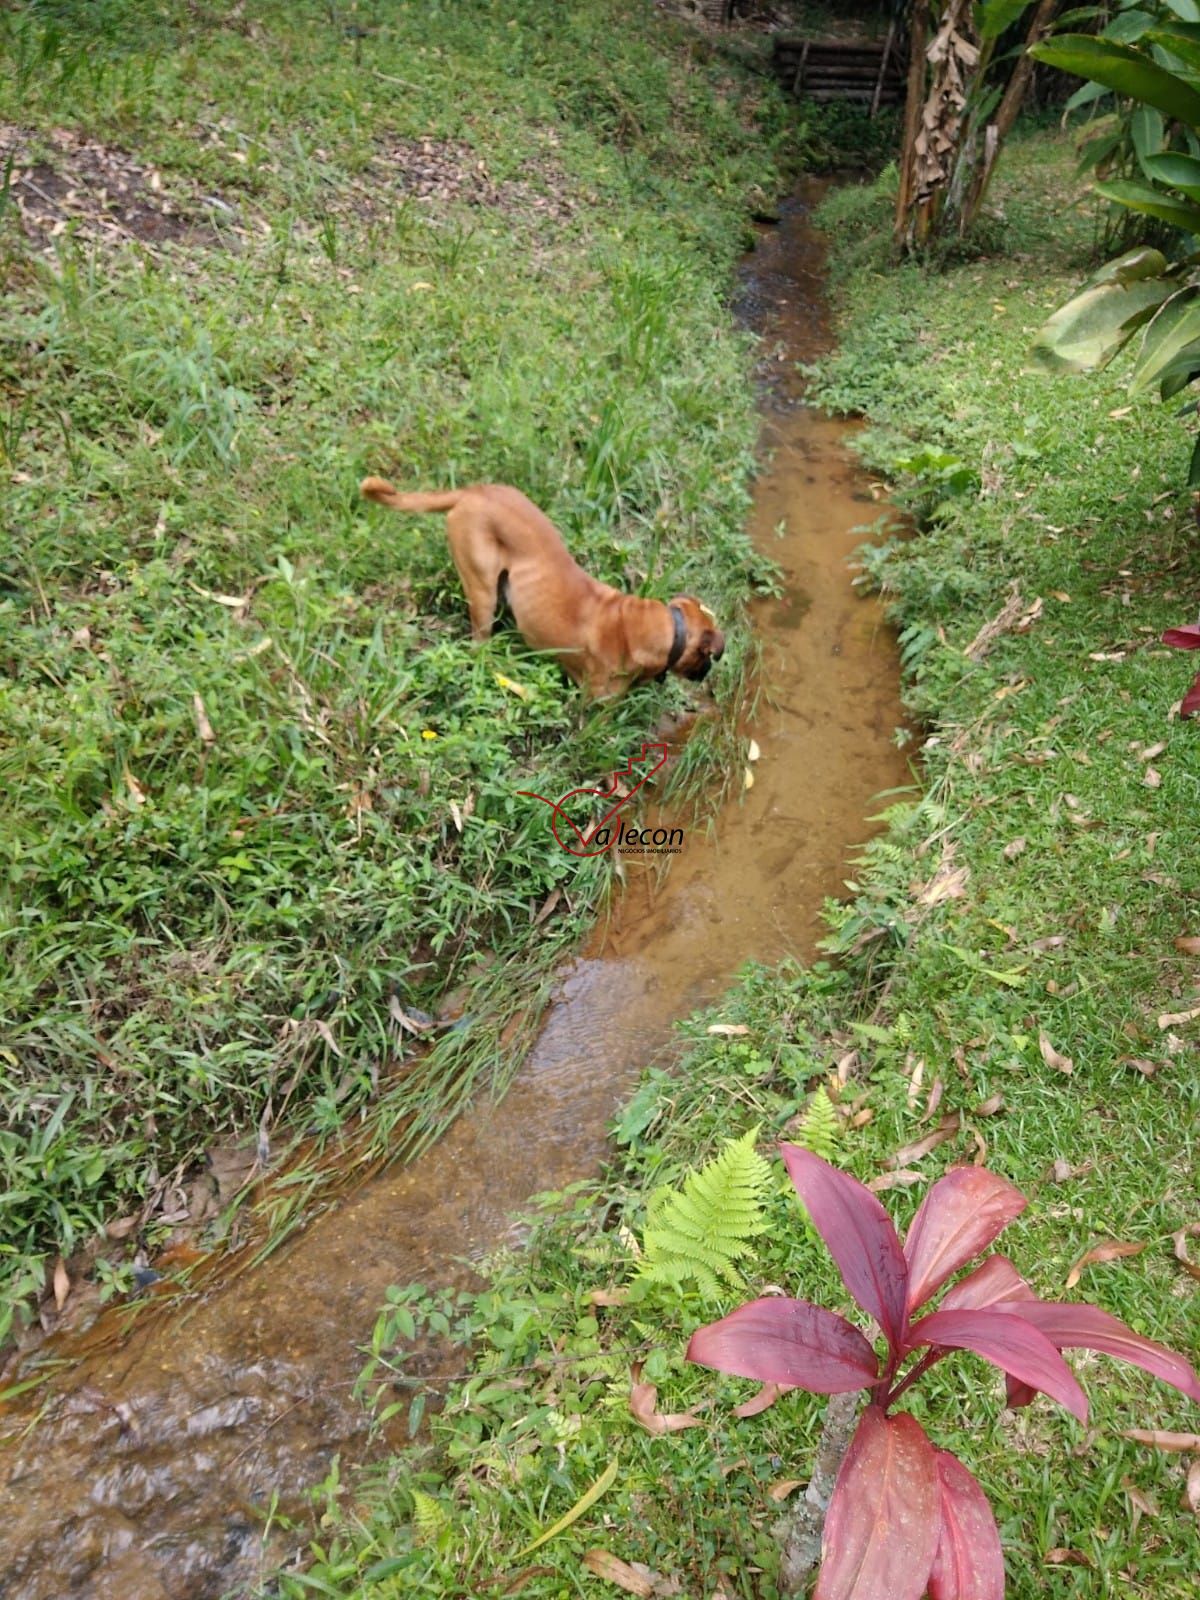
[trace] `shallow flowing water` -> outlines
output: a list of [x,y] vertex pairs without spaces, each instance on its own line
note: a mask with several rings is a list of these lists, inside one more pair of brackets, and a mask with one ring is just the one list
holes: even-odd
[[[627,884],[607,924],[564,969],[541,1033],[504,1101],[464,1114],[440,1143],[411,1165],[373,1178],[255,1271],[222,1284],[220,1272],[186,1309],[139,1319],[123,1339],[82,1358],[58,1383],[41,1423],[0,1453],[0,1595],[5,1600],[206,1600],[252,1587],[264,1560],[260,1517],[275,1494],[282,1509],[302,1507],[305,1489],[323,1479],[334,1454],[361,1460],[368,1448],[364,1415],[350,1393],[377,1310],[389,1284],[465,1282],[471,1262],[509,1236],[513,1215],[534,1191],[560,1188],[598,1168],[609,1119],[648,1061],[671,1050],[673,1022],[722,994],[741,963],[811,953],[824,896],[841,893],[848,854],[868,836],[872,797],[910,778],[892,734],[903,722],[895,647],[876,603],[853,590],[848,559],[874,515],[864,477],[846,450],[846,427],[805,407],[793,363],[812,357],[826,342],[821,245],[809,230],[807,190],[742,266],[738,300],[743,317],[764,335],[763,452],[753,514],[754,538],[786,571],[785,595],[754,606],[754,624],[764,646],[761,702],[750,732],[761,747],[753,788],[726,804],[711,832],[692,828],[664,880],[654,866],[626,858]],[[286,1552],[272,1542],[268,1566]]]

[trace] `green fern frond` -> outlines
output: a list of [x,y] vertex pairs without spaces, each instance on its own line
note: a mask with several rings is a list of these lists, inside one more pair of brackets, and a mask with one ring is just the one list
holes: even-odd
[[789,1140],[827,1161],[832,1161],[836,1144],[838,1128],[836,1111],[824,1085],[819,1085],[814,1092],[795,1130],[789,1133]]
[[686,1177],[682,1190],[658,1189],[649,1197],[642,1255],[636,1274],[643,1281],[667,1285],[681,1291],[688,1279],[694,1280],[703,1297],[716,1298],[723,1284],[738,1290],[744,1283],[733,1263],[747,1252],[749,1241],[766,1228],[763,1204],[771,1183],[771,1170],[755,1149],[759,1130],[756,1126],[740,1139],[729,1141],[715,1159]]
[[414,1488],[410,1491],[413,1502],[413,1515],[414,1537],[417,1544],[428,1545],[437,1544],[450,1527],[450,1517],[444,1506],[437,1499],[421,1490]]

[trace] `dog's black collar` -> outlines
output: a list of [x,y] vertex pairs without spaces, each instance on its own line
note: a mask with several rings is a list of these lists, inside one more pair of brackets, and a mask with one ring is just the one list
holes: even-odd
[[680,608],[675,605],[670,605],[669,610],[673,620],[674,630],[672,643],[664,669],[664,675],[676,665],[683,653],[687,642],[687,627],[686,620]]

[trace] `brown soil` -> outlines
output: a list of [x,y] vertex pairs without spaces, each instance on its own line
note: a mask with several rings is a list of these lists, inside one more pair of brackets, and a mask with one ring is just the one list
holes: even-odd
[[359,213],[374,214],[409,198],[419,201],[495,209],[557,221],[568,221],[575,214],[575,201],[568,192],[569,180],[550,158],[535,158],[525,165],[532,179],[494,181],[478,152],[464,141],[423,138],[396,138],[380,143],[378,154],[350,186]]
[[144,165],[125,152],[69,129],[56,129],[40,134],[13,124],[0,124],[0,164],[12,163],[7,193],[25,234],[45,247],[70,230],[87,238],[115,243],[133,240],[152,245],[171,243],[210,245],[220,240],[209,218],[218,205],[233,215],[226,203],[193,195],[177,178],[166,179],[156,169]]

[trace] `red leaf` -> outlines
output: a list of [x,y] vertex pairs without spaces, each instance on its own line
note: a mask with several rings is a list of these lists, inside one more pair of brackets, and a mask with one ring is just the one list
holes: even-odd
[[985,1249],[1026,1206],[1026,1197],[1009,1182],[983,1168],[960,1168],[950,1171],[930,1188],[910,1227],[904,1247],[909,1273],[907,1307],[909,1315],[927,1301],[954,1272]]
[[780,1147],[788,1173],[815,1226],[837,1264],[847,1289],[861,1308],[876,1319],[893,1351],[902,1349],[906,1318],[907,1267],[895,1228],[880,1202],[852,1176],[835,1168],[803,1148],[785,1143]]
[[1200,649],[1200,626],[1192,625],[1186,625],[1165,630],[1161,637],[1162,642],[1173,647],[1184,649]]
[[920,1426],[906,1413],[886,1418],[880,1408],[872,1405],[864,1412],[839,1471],[823,1529],[821,1570],[812,1600],[920,1600],[926,1588],[939,1533],[937,1473],[933,1448]]
[[1037,1299],[1034,1292],[1007,1257],[998,1254],[990,1257],[978,1268],[950,1288],[942,1299],[940,1310],[983,1309],[1001,1301]]
[[1087,1303],[1051,1303],[1035,1300],[1003,1304],[998,1309],[1016,1316],[1035,1327],[1057,1348],[1087,1348],[1133,1364],[1159,1378],[1200,1403],[1200,1380],[1188,1362],[1170,1349],[1138,1334],[1101,1308]]
[[1004,1565],[998,1529],[987,1498],[975,1478],[952,1453],[940,1449],[936,1453],[941,1518],[940,1537],[929,1580],[928,1600],[1003,1600],[1005,1589]]
[[[1031,1385],[1055,1399],[1082,1422],[1087,1421],[1087,1401],[1079,1384],[1050,1341],[1023,1319],[998,1306],[990,1309],[938,1311],[914,1324],[909,1331],[910,1348],[923,1344],[970,1349],[1022,1382]],[[1012,1337],[1016,1325],[1023,1329],[1020,1336]]]
[[863,1334],[838,1315],[805,1301],[770,1295],[745,1304],[727,1316],[694,1332],[687,1350],[688,1359],[701,1365],[765,1382],[800,1387],[815,1393],[833,1394],[868,1387],[878,1379],[878,1364],[873,1350]]

